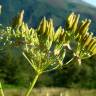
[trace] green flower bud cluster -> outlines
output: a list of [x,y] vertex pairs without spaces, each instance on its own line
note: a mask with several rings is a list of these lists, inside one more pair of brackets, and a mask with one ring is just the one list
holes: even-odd
[[77,46],[75,52],[76,50],[75,55],[76,53],[79,57],[80,56],[81,59],[88,58],[93,55],[96,54],[96,39],[93,35],[93,33],[89,33],[88,30],[89,32],[89,27],[91,22],[90,18],[89,20],[87,19],[83,20],[81,24],[77,23],[79,22],[80,15],[76,15],[73,13],[71,13],[68,18],[66,24],[66,30],[70,32],[68,33],[72,35],[69,36],[69,38],[72,38],[73,35],[73,40],[74,38],[75,42],[77,42]]
[[[91,22],[91,20],[86,20],[88,19],[83,20],[81,24],[77,23],[79,22],[80,15],[76,15],[73,13],[68,17],[65,28],[61,27],[61,26],[57,28],[57,31],[54,27],[53,20],[51,19],[47,20],[45,16],[41,21],[39,25],[36,29],[32,28],[28,28],[27,24],[23,22],[23,20],[24,10],[22,10],[13,20],[11,27],[1,28],[2,30],[2,37],[0,40],[0,42],[4,42],[3,45],[5,48],[6,50],[8,46],[14,48],[21,48],[24,53],[23,54],[28,61],[35,70],[44,71],[48,69],[49,68],[53,69],[57,66],[61,66],[65,63],[63,61],[68,50],[73,52],[73,57],[75,57],[75,59],[81,63],[81,59],[87,58],[95,54],[96,54],[96,38],[92,36],[94,35],[93,34],[88,32],[89,26]],[[76,47],[74,49],[70,48],[73,46],[70,46],[72,41],[74,41],[74,39],[76,43]]]

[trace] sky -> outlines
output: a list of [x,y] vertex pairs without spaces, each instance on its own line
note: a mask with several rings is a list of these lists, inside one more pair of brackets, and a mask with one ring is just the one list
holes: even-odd
[[90,4],[96,7],[96,0],[82,0],[85,1]]

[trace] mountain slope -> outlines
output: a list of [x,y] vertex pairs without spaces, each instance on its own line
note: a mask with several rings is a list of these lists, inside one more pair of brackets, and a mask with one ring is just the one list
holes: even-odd
[[56,26],[61,25],[59,24],[64,25],[65,23],[66,16],[67,16],[73,11],[79,14],[81,14],[81,18],[88,18],[92,19],[92,23],[93,22],[91,27],[91,31],[95,32],[96,26],[95,28],[96,20],[95,21],[96,17],[95,15],[96,13],[96,8],[86,3],[81,0],[0,0],[0,4],[3,6],[2,15],[0,17],[0,23],[2,23],[6,25],[10,24],[13,17],[17,14],[19,10],[24,9],[25,11],[24,21],[28,23],[31,26],[36,26],[41,18],[44,16],[46,16],[48,18],[53,18]]

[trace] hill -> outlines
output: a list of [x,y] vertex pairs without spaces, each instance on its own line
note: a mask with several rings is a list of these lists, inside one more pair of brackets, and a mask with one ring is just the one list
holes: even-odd
[[10,24],[13,17],[22,9],[26,10],[25,11],[25,14],[24,21],[28,23],[31,26],[36,26],[41,18],[44,16],[46,16],[48,18],[53,18],[55,23],[56,27],[61,24],[62,26],[66,23],[65,22],[66,15],[67,17],[69,13],[73,11],[79,14],[81,14],[81,18],[88,18],[92,20],[91,31],[95,32],[96,26],[95,28],[96,20],[96,15],[95,17],[96,12],[96,8],[86,3],[81,0],[6,0],[8,1],[4,0],[0,0],[0,4],[3,6],[2,15],[0,17],[0,23],[2,23],[6,25],[9,25]]

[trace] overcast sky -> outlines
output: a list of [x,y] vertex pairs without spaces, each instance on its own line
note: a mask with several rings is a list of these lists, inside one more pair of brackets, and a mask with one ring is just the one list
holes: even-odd
[[85,1],[88,3],[90,3],[90,4],[95,6],[96,8],[96,0],[82,0]]

